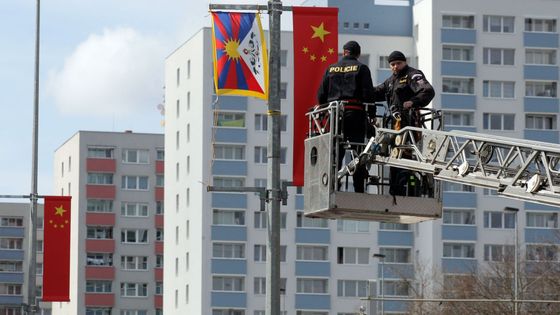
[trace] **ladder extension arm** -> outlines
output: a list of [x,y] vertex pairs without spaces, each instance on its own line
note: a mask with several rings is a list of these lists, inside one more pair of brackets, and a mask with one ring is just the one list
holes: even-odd
[[360,156],[367,155],[367,159],[360,158],[360,162],[365,160],[369,163],[380,164],[433,174],[435,179],[497,190],[498,195],[521,200],[555,206],[560,206],[560,145],[542,142],[502,137],[462,131],[441,131],[410,127],[398,131],[389,129],[377,128],[375,137]]

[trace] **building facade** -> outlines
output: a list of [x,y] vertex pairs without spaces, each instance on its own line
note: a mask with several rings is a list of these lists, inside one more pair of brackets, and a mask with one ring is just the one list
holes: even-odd
[[[166,80],[166,203],[168,207],[165,224],[166,236],[164,308],[167,314],[264,315],[266,223],[257,195],[206,191],[206,186],[266,186],[266,103],[253,98],[214,96],[210,29],[204,27],[167,58],[165,66]],[[374,83],[380,83],[391,75],[386,59],[392,50],[401,50],[408,58],[409,64],[422,70],[437,92],[431,106],[445,110],[445,128],[558,143],[558,22],[560,3],[546,0],[527,1],[359,0],[315,0],[304,4],[339,7],[339,52],[346,41],[356,39],[362,46],[362,61],[370,66]],[[553,244],[558,238],[558,209],[499,197],[492,191],[445,182],[443,219],[412,225],[386,224],[368,222],[312,220],[303,216],[303,194],[290,187],[288,205],[282,207],[281,245],[282,311],[298,315],[355,314],[363,303],[370,283],[379,289],[382,281],[384,295],[390,297],[412,296],[414,289],[404,278],[420,278],[419,269],[428,274],[439,273],[444,284],[489,262],[498,260],[514,246],[514,234],[518,232],[521,256],[528,261],[539,261],[544,253],[554,252]],[[283,32],[281,42],[282,153],[281,178],[291,180],[293,49],[291,32]],[[384,314],[406,314],[408,304],[385,300],[383,306]],[[383,262],[371,256],[376,253],[385,255]],[[505,207],[520,209],[517,214],[505,211]]]
[[[28,283],[27,273],[29,266],[28,243],[30,203],[0,203],[0,314],[11,315],[18,315],[23,314],[21,307],[21,303],[27,303]],[[43,204],[38,204],[37,215],[38,213],[37,228],[37,254],[36,277],[37,299],[40,301],[42,290],[43,252]],[[39,315],[51,315],[51,303],[43,302],[39,302],[40,310]]]
[[54,166],[55,193],[72,196],[70,287],[70,302],[54,303],[53,314],[122,315],[162,315],[163,263],[163,216],[164,148],[163,135],[127,132],[100,132],[78,131],[55,151]]

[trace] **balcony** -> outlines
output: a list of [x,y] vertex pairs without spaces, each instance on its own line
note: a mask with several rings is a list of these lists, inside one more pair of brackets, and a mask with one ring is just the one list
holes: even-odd
[[156,160],[155,163],[155,173],[158,174],[164,174],[164,161],[160,160]]
[[115,303],[115,300],[114,293],[85,293],[85,305],[89,307],[113,307]]
[[86,187],[86,197],[92,199],[115,199],[116,193],[116,189],[114,185],[103,185],[87,184]]
[[164,246],[163,241],[155,241],[154,244],[155,249],[155,253],[156,255],[163,254],[164,250]]
[[164,273],[163,268],[154,268],[154,279],[156,282],[161,281],[163,281],[163,275]]
[[113,239],[86,239],[86,252],[105,253],[113,253],[115,250],[115,240]]
[[164,215],[162,214],[157,214],[153,217],[155,217],[155,228],[163,228],[164,226]]
[[158,201],[163,201],[164,199],[164,188],[162,187],[155,187],[155,200]]
[[86,266],[85,271],[86,275],[86,279],[91,280],[113,280],[115,277],[115,268],[112,266]]
[[157,309],[159,309],[163,308],[163,296],[161,295],[154,295],[154,307]]
[[115,226],[115,214],[113,213],[86,213],[86,224],[89,225]]
[[86,166],[87,172],[94,172],[115,173],[116,171],[116,160],[114,159],[109,159],[91,158],[87,158],[86,162]]

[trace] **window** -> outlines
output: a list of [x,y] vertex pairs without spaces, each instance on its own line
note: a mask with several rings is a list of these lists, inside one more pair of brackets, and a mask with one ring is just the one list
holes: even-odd
[[[189,60],[191,59],[187,60],[187,79],[191,78],[190,77],[191,69],[191,60]],[[132,314],[135,315],[137,314]]]
[[515,213],[506,212],[498,211],[485,211],[483,221],[484,219],[484,228],[510,229],[515,229]]
[[0,272],[22,272],[23,270],[23,262],[21,261],[7,260],[0,260]]
[[448,61],[474,61],[474,47],[470,46],[452,46],[444,45],[442,48],[442,56],[443,60]]
[[297,227],[310,228],[328,228],[328,221],[327,219],[317,218],[311,218],[304,216],[304,212],[298,212],[297,215]]
[[379,225],[379,229],[382,230],[400,230],[398,231],[406,230],[410,230],[410,226],[408,224],[396,223],[388,223],[380,222]]
[[281,67],[286,67],[287,65],[288,51],[286,50],[281,50],[280,53],[280,63]]
[[505,98],[510,99],[514,98],[514,92],[515,82],[509,81],[497,81],[483,80],[483,97],[500,98]]
[[515,114],[488,113],[483,113],[483,129],[488,130],[514,130]]
[[191,104],[190,100],[191,98],[190,95],[191,97],[191,92],[189,92],[191,91],[187,92],[187,111],[191,110],[190,109],[190,102]]
[[87,208],[86,208],[88,212],[113,212],[113,201],[111,200],[91,199],[88,199],[87,202]]
[[245,244],[241,243],[213,243],[213,258],[244,259],[245,257]]
[[557,32],[556,19],[551,19],[529,18],[525,18],[525,32],[549,32],[553,33]]
[[358,280],[337,280],[337,295],[340,297],[365,297],[369,294],[367,294],[368,285],[368,281]]
[[[254,149],[254,162],[257,163],[267,163],[268,161],[267,151],[267,147],[261,146],[255,146]],[[287,149],[286,147],[282,147],[280,151],[280,163],[282,164],[286,164],[286,159]]]
[[146,256],[121,256],[121,268],[124,270],[147,270],[148,266],[148,257]]
[[514,16],[505,16],[483,15],[483,31],[486,32],[509,33],[514,33]]
[[525,96],[533,97],[537,96],[538,97],[557,97],[557,82],[533,81],[526,81],[525,85],[526,89]]
[[164,176],[165,175],[159,174],[157,175],[156,176],[156,187],[163,187],[164,185]]
[[155,268],[163,268],[164,263],[163,259],[164,259],[163,255],[156,255],[156,261]]
[[121,188],[127,190],[148,190],[148,176],[138,176],[124,175],[126,176],[122,176]]
[[124,243],[147,243],[148,241],[148,230],[144,229],[123,229],[121,232],[121,242]]
[[[258,211],[254,212],[254,227],[257,229],[263,229],[267,228],[267,212],[261,211]],[[287,219],[287,213],[285,212],[281,212],[280,215],[281,224],[280,228],[282,229],[286,229]]]
[[218,144],[214,144],[214,159],[221,160],[245,160],[245,146],[241,145],[232,145]]
[[[268,119],[267,115],[263,114],[255,114],[255,130],[260,131],[264,131],[268,130]],[[280,127],[281,131],[286,131],[287,129],[287,115],[281,115],[280,118]]]
[[142,203],[126,202],[122,202],[121,205],[121,215],[123,216],[136,217],[147,217],[148,215],[148,204]]
[[483,63],[489,65],[514,65],[514,49],[490,48],[483,48]]
[[353,23],[353,28],[356,29],[358,29],[360,25],[360,23],[356,22]]
[[543,213],[531,212],[527,212],[526,216],[527,222],[527,227],[544,228],[549,228],[558,229],[558,213]]
[[113,183],[113,174],[109,173],[88,173],[87,182],[89,184],[108,185],[112,185]]
[[159,282],[159,281],[155,283],[155,294],[158,295],[163,295],[163,282]]
[[344,22],[343,25],[344,28],[349,28],[349,22]]
[[409,296],[410,284],[408,281],[390,280],[388,280],[383,283],[383,294],[386,296]]
[[324,261],[328,260],[328,247],[326,246],[299,245],[298,245],[297,246],[297,252],[296,259],[304,261]]
[[[266,278],[264,277],[255,277],[254,280],[254,294],[261,295],[265,295],[266,293]],[[285,295],[285,291],[287,279],[285,278],[281,278],[280,281],[280,293],[281,295]]]
[[243,277],[225,276],[213,276],[212,283],[212,290],[217,291],[245,291],[244,279]]
[[337,231],[341,232],[350,233],[369,233],[369,227],[370,225],[368,221],[346,220],[339,219],[338,221],[337,219]]
[[298,293],[323,294],[328,294],[328,279],[306,278],[297,278],[297,282],[296,291]]
[[245,114],[243,113],[227,112],[219,112],[215,113],[215,126],[224,127],[235,127],[244,128],[245,126]]
[[21,217],[2,217],[0,221],[0,226],[5,227],[23,227],[23,218]]
[[86,308],[86,315],[111,315],[111,308]]
[[363,28],[365,29],[369,29],[370,27],[370,23],[363,23]]
[[463,94],[474,94],[474,79],[462,78],[442,78],[442,92],[446,93]]
[[98,158],[113,159],[114,157],[114,148],[104,148],[98,147],[100,148],[92,147],[88,147],[88,153],[87,157],[90,158]]
[[177,131],[176,134],[176,149],[179,149],[180,147],[180,131]]
[[164,202],[162,201],[156,201],[156,214],[164,214]]
[[526,114],[525,119],[525,129],[550,130],[557,130],[557,119],[556,115],[538,114]]
[[156,149],[156,160],[161,161],[163,161],[165,156],[165,152],[164,149]]
[[501,262],[514,258],[515,250],[513,245],[502,245],[484,244],[484,260],[487,261]]
[[369,264],[369,248],[362,248],[342,247],[338,247],[337,250],[338,255],[337,256],[337,260],[338,264]]
[[93,293],[111,293],[112,291],[112,282],[110,281],[105,281],[87,280],[86,283],[86,292]]
[[38,217],[37,220],[37,229],[43,229],[44,227],[44,218],[42,217]]
[[525,54],[525,64],[532,65],[556,65],[556,50],[544,49],[526,49]]
[[212,314],[210,315],[245,315],[245,311],[243,310],[238,310],[229,308],[227,309],[212,309]]
[[468,243],[444,243],[443,248],[443,258],[475,258],[475,249],[474,244]]
[[409,248],[380,248],[380,253],[384,255],[385,255],[384,262],[387,263],[411,263],[411,249]]
[[0,283],[0,295],[22,295],[22,285],[20,284]]
[[149,150],[145,149],[123,149],[122,154],[122,162],[125,163],[144,164],[148,164],[149,162]]
[[444,182],[446,181],[442,182],[442,191],[447,192],[474,192],[475,190],[473,186],[458,184],[460,183]]
[[229,210],[213,209],[213,225],[245,225],[245,211],[241,210]]
[[111,253],[87,253],[86,260],[86,264],[92,266],[112,266],[113,264],[113,254]]
[[543,245],[539,244],[537,245],[526,245],[526,250],[527,260],[532,261],[558,261],[558,247],[555,245]]
[[180,68],[177,68],[176,71],[176,83],[178,87],[180,84]]
[[215,177],[213,178],[214,186],[219,187],[244,187],[245,185],[245,180],[244,178],[236,177]]
[[90,239],[113,239],[113,227],[111,226],[87,226],[87,238]]
[[474,126],[474,114],[475,113],[471,112],[446,111],[445,113],[444,111],[444,125],[447,126]]
[[474,209],[443,209],[443,224],[466,225],[475,225],[475,213]]
[[44,249],[44,244],[43,240],[37,240],[37,246],[36,244],[37,251],[38,253],[42,253]]
[[282,99],[286,99],[287,97],[287,83],[285,82],[281,82],[280,87],[279,94],[279,98]]
[[442,20],[442,27],[445,28],[453,28],[470,29],[474,29],[474,16],[470,16],[450,15],[443,15]]
[[[254,246],[254,261],[257,262],[264,262],[267,260],[266,255],[267,257],[267,249],[266,245],[258,244]],[[281,244],[280,249],[280,261],[282,262],[286,262],[286,256],[287,246]]]
[[121,296],[124,297],[147,297],[147,290],[148,284],[146,283],[121,283]]
[[146,310],[121,310],[120,313],[120,315],[147,315],[148,313],[148,311]]

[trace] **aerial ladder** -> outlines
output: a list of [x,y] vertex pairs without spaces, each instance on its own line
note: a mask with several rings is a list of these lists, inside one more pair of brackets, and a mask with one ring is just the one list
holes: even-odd
[[[401,223],[413,223],[440,218],[442,214],[442,200],[441,181],[445,181],[495,190],[497,195],[520,200],[560,207],[560,145],[535,141],[509,138],[464,131],[443,131],[443,119],[441,110],[422,109],[417,112],[422,127],[406,127],[400,130],[382,127],[392,126],[392,119],[399,119],[399,113],[394,113],[385,106],[381,107],[382,112],[377,119],[379,127],[372,130],[363,143],[344,143],[341,134],[345,102],[337,101],[321,106],[317,106],[307,114],[309,119],[308,137],[305,141],[304,209],[306,216],[320,218],[366,220]],[[410,180],[403,182],[405,194],[392,196],[389,192],[388,166],[406,170]],[[359,165],[366,165],[369,173],[365,194],[347,191],[349,177]],[[339,154],[346,154],[346,161],[337,166]],[[374,104],[364,104],[368,106],[381,106]]]

